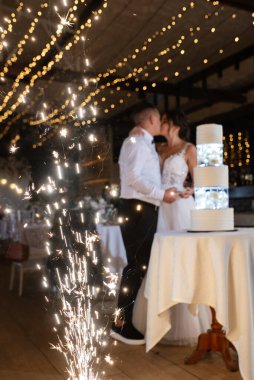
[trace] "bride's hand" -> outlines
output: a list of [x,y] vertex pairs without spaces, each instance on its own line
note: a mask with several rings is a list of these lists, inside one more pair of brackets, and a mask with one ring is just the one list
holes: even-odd
[[190,187],[187,187],[184,189],[185,190],[181,192],[180,195],[182,198],[187,198],[193,195],[194,191],[194,189]]
[[143,136],[144,134],[144,133],[141,127],[140,126],[136,126],[130,130],[129,135],[130,136]]

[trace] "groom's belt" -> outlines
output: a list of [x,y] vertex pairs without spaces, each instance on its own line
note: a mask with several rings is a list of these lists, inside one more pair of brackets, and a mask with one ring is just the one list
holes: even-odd
[[151,203],[143,201],[144,200],[134,199],[130,199],[120,198],[120,202],[123,202],[126,206],[126,204],[130,206],[131,207],[137,208],[138,211],[139,204],[141,207],[150,208],[154,211],[157,212],[159,208],[159,206],[157,206]]

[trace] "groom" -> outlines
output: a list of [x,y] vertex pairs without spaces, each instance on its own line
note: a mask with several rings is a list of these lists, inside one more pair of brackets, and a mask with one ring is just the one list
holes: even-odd
[[134,136],[126,138],[122,146],[119,159],[121,187],[121,197],[119,209],[119,215],[123,217],[124,222],[121,225],[121,230],[126,252],[128,264],[123,271],[120,287],[118,302],[119,315],[116,315],[116,319],[111,331],[111,336],[115,339],[128,344],[136,345],[145,343],[143,335],[136,330],[132,323],[132,312],[137,293],[148,266],[153,238],[156,231],[158,210],[161,201],[170,203],[175,201],[178,197],[175,187],[163,190],[161,186],[161,179],[159,158],[153,143],[153,136],[160,134],[160,115],[158,110],[153,105],[147,104],[142,104],[134,115],[135,125],[139,125],[143,131],[143,136]]

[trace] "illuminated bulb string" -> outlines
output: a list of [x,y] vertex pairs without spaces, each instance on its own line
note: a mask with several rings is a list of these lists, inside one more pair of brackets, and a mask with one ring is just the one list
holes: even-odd
[[[39,54],[34,57],[33,56],[33,61],[29,65],[24,68],[16,78],[12,86],[12,89],[7,94],[4,98],[2,105],[0,105],[0,111],[2,111],[7,105],[9,101],[15,93],[20,85],[21,79],[23,80],[26,76],[30,74],[32,70],[36,67],[41,58],[47,54],[56,43],[57,39],[60,38],[61,35],[63,31],[63,26],[61,23],[61,28],[58,28],[56,33],[57,37],[53,34],[52,34],[50,38],[51,42],[46,44],[46,45]],[[33,76],[30,82],[30,86],[26,86],[26,88],[22,93],[23,96],[26,96],[31,85],[31,81],[34,83],[35,78],[38,79],[38,75],[39,71],[35,76]],[[22,100],[19,96],[18,102],[15,103],[19,105],[22,101]],[[14,109],[14,105],[12,105],[11,110],[16,109],[17,105]],[[55,56],[57,57],[61,55],[60,53]],[[4,120],[3,116],[2,115],[2,120]],[[9,116],[9,113],[6,114]]]
[[[83,107],[87,105],[92,99],[92,97],[98,95],[100,91],[104,90],[107,87],[117,83],[117,81],[122,82],[128,79],[132,76],[137,76],[137,73],[142,72],[143,68],[142,67],[135,69],[133,73],[129,73],[125,78],[119,78],[110,82],[105,85],[102,85],[98,88],[94,92],[89,94],[82,104],[76,107]],[[60,118],[55,119],[51,120],[50,124],[58,123],[64,120],[70,116],[75,114],[75,108],[68,115],[64,115]],[[164,56],[170,49],[165,50],[158,53],[158,57],[155,57],[152,61],[148,61],[146,65],[157,64],[159,56]],[[85,120],[81,122],[75,122],[74,125],[77,126],[88,124],[97,119],[93,118],[91,119]],[[178,44],[172,45],[171,51],[181,47],[181,42],[180,44],[178,40]],[[194,36],[194,28],[190,28],[190,36]],[[115,105],[111,105],[112,107],[105,109],[104,112],[107,113],[109,112],[110,108],[113,109]],[[211,28],[211,33],[214,33],[219,29]],[[207,64],[208,60],[207,58],[204,58],[203,63]],[[219,49],[219,54],[223,53],[224,49]],[[175,76],[179,76],[179,72],[175,72]],[[96,79],[100,82],[101,75]],[[205,20],[209,19],[212,15],[207,18],[205,14]],[[149,75],[147,71],[144,75],[147,76]],[[200,32],[200,27],[196,29]],[[137,86],[137,91],[141,90]],[[217,16],[218,12],[213,13]],[[187,70],[191,69],[188,65]],[[196,40],[199,40],[194,38],[194,44]],[[168,77],[164,79],[168,81]],[[186,41],[186,38],[183,39]],[[172,62],[172,58],[170,61]],[[156,83],[153,84],[156,85]]]
[[[33,99],[29,99],[29,102],[27,102],[26,98],[24,98],[25,100],[24,104],[26,104],[26,106],[24,110],[16,115],[10,120],[8,121],[3,130],[0,134],[0,140],[4,137],[14,123],[17,121],[29,111],[40,97],[43,93],[49,86],[56,77],[54,74],[49,80],[40,91],[36,93],[37,94],[31,98]],[[23,122],[26,123],[29,121],[27,119],[23,119]],[[23,128],[24,130],[26,127],[24,123]]]
[[[147,76],[149,72],[142,73],[144,69],[157,64],[160,57],[163,57],[171,51],[180,47],[183,41],[187,38],[185,36],[177,40],[178,41],[173,44],[171,48],[168,48],[161,51],[151,60],[147,61],[144,66],[140,66],[139,68],[135,68],[124,77],[115,79],[111,81],[109,81],[106,85],[102,85],[93,92],[89,94],[86,98],[81,104],[74,107],[72,111],[71,111],[66,115],[64,115],[59,118],[54,119],[50,121],[50,124],[53,124],[61,122],[69,117],[74,115],[77,110],[82,114],[80,117],[83,117],[82,107],[86,106],[90,103],[94,96],[98,95],[104,89],[109,86],[124,82],[133,77],[137,76],[138,73],[141,73]],[[97,75],[96,81],[99,83],[102,77],[105,78],[110,75],[107,71],[106,73]],[[68,99],[62,107],[64,110],[69,103]],[[48,121],[54,115],[50,114],[46,119]],[[34,125],[44,121],[42,120],[38,120],[40,121],[33,122]],[[83,90],[85,86],[80,86],[79,91]],[[77,121],[75,125],[80,125]],[[85,123],[81,122],[81,125],[84,125]],[[111,68],[109,70],[111,72],[112,72]],[[190,35],[192,34],[190,31]],[[117,71],[114,69],[113,71]]]
[[0,52],[1,52],[3,48],[8,46],[8,45],[5,40],[6,35],[13,30],[13,24],[17,22],[17,14],[20,13],[24,5],[24,3],[22,2],[20,2],[15,12],[17,13],[12,13],[10,17],[7,17],[5,21],[8,23],[7,29],[3,30],[2,26],[1,28],[0,26],[0,32],[1,32],[0,36],[0,40],[4,41],[2,42],[0,42]]
[[[53,112],[44,119],[40,120],[33,121],[32,120],[31,125],[36,125],[43,122],[50,120],[51,118],[55,116],[59,113],[60,109],[55,109]],[[154,39],[162,35],[167,31],[168,31],[172,28],[168,24],[167,27],[162,27],[162,29],[160,33],[156,33],[154,34],[156,35],[151,38],[148,38],[148,40],[144,42],[144,46],[151,42],[153,38]],[[71,101],[71,97],[65,101],[65,102],[61,108],[61,110],[63,110],[68,106]],[[120,62],[119,62],[115,65],[119,68],[118,69],[123,67],[125,65]],[[107,72],[105,73],[100,75],[96,80],[96,82],[100,80],[100,76],[104,75],[104,77],[108,75]],[[108,69],[108,70],[111,74],[115,72],[117,70],[115,69]],[[133,57],[133,53],[130,57],[130,54],[128,57],[136,60],[137,54]],[[191,2],[190,5],[190,9],[193,9],[195,3]],[[174,20],[177,18],[173,16],[172,19],[173,19],[172,24],[173,25],[177,24]],[[85,86],[80,86],[79,91],[83,91],[84,87]],[[125,63],[126,63],[128,59],[127,57],[123,59]],[[87,58],[86,61],[86,65],[89,66],[89,62]],[[183,12],[184,12],[188,9],[185,7],[183,7]],[[147,49],[145,48],[144,48],[139,51],[145,52],[143,51]],[[99,9],[98,13],[101,13]],[[140,49],[134,49],[136,50],[134,51],[138,50]],[[85,85],[87,85],[86,82]]]
[[[29,89],[33,87],[36,81],[44,76],[52,69],[54,65],[62,60],[65,51],[61,51],[54,57],[55,58],[46,65],[41,72],[41,69],[34,75],[32,77],[28,85],[26,85],[25,89],[14,104],[12,104],[11,108],[7,110],[4,114],[0,116],[0,122],[4,121],[7,118],[12,114],[22,101],[21,95],[25,96],[29,91]],[[38,61],[51,49],[50,45],[55,45],[57,38],[53,35],[51,38],[51,43],[46,45],[41,54],[35,57],[33,62],[21,72],[15,80],[14,84],[11,91],[5,96],[4,101],[0,107],[0,111],[5,107],[10,99],[13,95],[16,90],[19,86],[21,78],[22,78],[30,73],[32,69],[36,66]],[[80,39],[80,33],[85,27],[90,28],[92,24],[92,20],[88,19],[76,32],[73,37],[73,41],[69,42],[64,49],[66,51],[70,50],[74,44],[77,44]],[[104,0],[104,9],[107,5],[107,0]]]
[[[29,35],[32,36],[34,32],[36,25],[38,25],[39,19],[41,16],[42,18],[43,13],[42,11],[38,11],[36,16],[31,23],[28,29],[28,30],[21,40],[18,42],[17,47],[18,48],[17,52],[13,52],[11,56],[7,60],[1,72],[0,73],[0,78],[4,78],[8,72],[10,67],[18,60],[18,55],[19,57],[23,54],[24,48],[26,44],[29,39]],[[40,6],[42,10],[47,8],[48,7],[48,3],[46,2],[40,5]]]
[[[75,107],[73,103],[74,109],[66,116],[61,116],[60,118],[54,119],[50,124],[61,122],[70,116],[73,116],[77,109],[80,118],[84,117],[83,109],[82,107],[86,106],[91,100],[93,96],[97,95],[101,91],[97,89],[94,93],[90,93],[87,98],[81,105]],[[32,121],[30,125],[36,125],[51,119],[59,113],[59,109],[55,109],[53,112],[40,120]],[[158,53],[158,58],[155,57],[152,61],[148,61],[145,66],[147,69],[147,66],[154,64],[158,61],[159,56],[163,56],[168,53],[171,49],[166,49]],[[155,33],[155,37],[158,35],[162,35],[172,27],[169,24],[167,27],[163,27],[161,33]],[[61,108],[62,111],[68,106],[71,101],[71,97],[65,101]],[[142,72],[143,68],[141,67],[137,69],[134,69],[132,74],[134,77],[138,73]],[[101,76],[105,77],[109,74],[105,73],[99,75],[96,79],[99,83]],[[75,125],[83,125],[87,123],[86,121],[80,123],[76,122]],[[194,9],[194,4],[192,1],[190,4],[190,9]],[[176,24],[174,20],[177,18],[173,16],[172,26]],[[116,69],[108,69],[109,72],[112,73],[116,71]],[[84,88],[84,86],[79,86],[79,91],[82,91]],[[180,19],[182,18],[182,14],[178,14],[178,18]],[[183,13],[188,9],[185,7],[183,7]],[[118,68],[124,67],[122,65],[118,65],[117,63]],[[136,55],[131,57],[136,60]],[[130,74],[127,76],[127,80],[130,78]],[[103,86],[99,89],[104,89],[105,87]],[[149,75],[146,72],[145,75]],[[122,82],[124,79],[122,77]],[[182,39],[180,42],[182,43]],[[89,120],[88,123],[89,125]]]

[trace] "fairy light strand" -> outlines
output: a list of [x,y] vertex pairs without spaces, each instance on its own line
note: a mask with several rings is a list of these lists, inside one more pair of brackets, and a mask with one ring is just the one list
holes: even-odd
[[[25,86],[25,90],[20,94],[18,99],[0,118],[0,122],[6,120],[15,110],[19,106],[22,101],[21,96],[25,96],[28,92],[34,85],[36,81],[44,76],[52,69],[54,65],[62,60],[65,51],[71,50],[72,46],[78,43],[80,39],[81,29],[82,31],[85,27],[90,28],[92,24],[92,20],[88,19],[76,32],[73,37],[71,42],[70,42],[65,46],[64,51],[60,51],[47,65],[43,67],[42,71],[40,70],[34,75],[32,77],[28,85]],[[38,64],[36,62],[38,62],[44,54],[41,54],[41,56],[37,56],[34,62],[29,65],[27,69],[30,74],[31,70]],[[16,78],[14,85],[16,90],[19,85],[20,80],[24,78],[24,71]],[[12,90],[5,98],[5,99],[9,100],[10,96],[14,95]],[[107,7],[107,0],[104,0],[103,8]],[[0,110],[2,110],[4,105],[6,106],[6,100],[3,104],[1,107],[0,105]],[[56,41],[55,36],[53,40],[51,36],[51,43],[52,40],[54,45]],[[50,46],[45,48],[50,50]],[[29,75],[27,71],[25,75]],[[15,84],[15,83],[19,82],[16,86]]]
[[[23,69],[15,79],[11,89],[4,98],[3,102],[0,106],[0,112],[5,108],[12,97],[16,92],[19,87],[22,80],[32,72],[38,64],[41,59],[48,53],[57,42],[61,35],[64,29],[64,24],[60,23],[57,28],[56,35],[54,33],[50,37],[50,42],[46,44],[39,54],[33,57],[32,62]],[[33,75],[29,85],[25,85],[25,89],[22,93],[23,96],[26,96],[32,83],[34,83],[38,78],[42,76],[43,71],[39,70],[35,75]],[[21,103],[20,99],[20,95],[17,102],[12,105],[10,109],[4,115],[0,117],[0,122],[6,119],[17,107]],[[58,62],[64,53],[62,51],[55,56],[55,61]],[[55,63],[53,59],[47,66],[47,67],[51,68]],[[69,11],[73,9],[69,8]],[[44,75],[48,72],[46,71]]]
[[22,2],[20,2],[16,10],[8,17],[6,17],[6,20],[8,24],[7,28],[3,30],[3,28],[0,29],[1,32],[0,37],[0,53],[3,49],[3,48],[7,46],[5,39],[8,33],[12,32],[13,30],[13,24],[17,22],[17,14],[20,13],[24,5],[24,3]]
[[[143,67],[135,68],[129,74],[124,77],[115,79],[112,81],[107,83],[106,86],[111,86],[121,82],[127,81],[129,79],[134,76],[137,76],[137,74],[142,72],[144,69],[157,63],[159,59],[159,57],[169,53],[177,44],[177,48],[181,47],[180,46],[179,41],[183,40],[179,38],[176,43],[172,45],[172,49],[168,48],[161,51],[151,60],[147,61]],[[70,111],[67,115],[63,115],[59,118],[54,119],[50,121],[50,124],[55,124],[67,119],[68,117],[72,117],[75,113],[80,107],[85,107],[92,99],[92,98],[100,93],[100,91],[106,89],[104,84],[98,88],[93,92],[90,93],[83,102]],[[39,120],[32,122],[32,125],[37,125],[42,122],[49,121],[52,117],[56,115],[58,111],[55,109],[53,113],[47,116],[47,118],[43,120]],[[106,78],[110,75],[109,72],[111,73],[116,71],[116,69],[109,69],[103,74],[99,74],[96,79],[98,83],[102,77]],[[61,111],[65,109],[70,104],[71,99],[69,97],[61,107]],[[194,2],[190,2],[190,8],[194,8]],[[83,91],[84,86],[79,86],[79,91]]]
[[[0,78],[5,78],[6,74],[9,72],[9,68],[15,63],[22,54],[25,46],[29,40],[29,34],[31,39],[37,24],[39,23],[39,19],[43,16],[43,12],[42,11],[38,11],[36,16],[32,21],[28,29],[28,30],[23,37],[18,43],[17,46],[18,50],[13,53],[10,58],[8,58],[3,68],[0,72]],[[46,2],[42,4],[41,3],[40,7],[42,10],[47,8],[48,7],[48,3]]]

